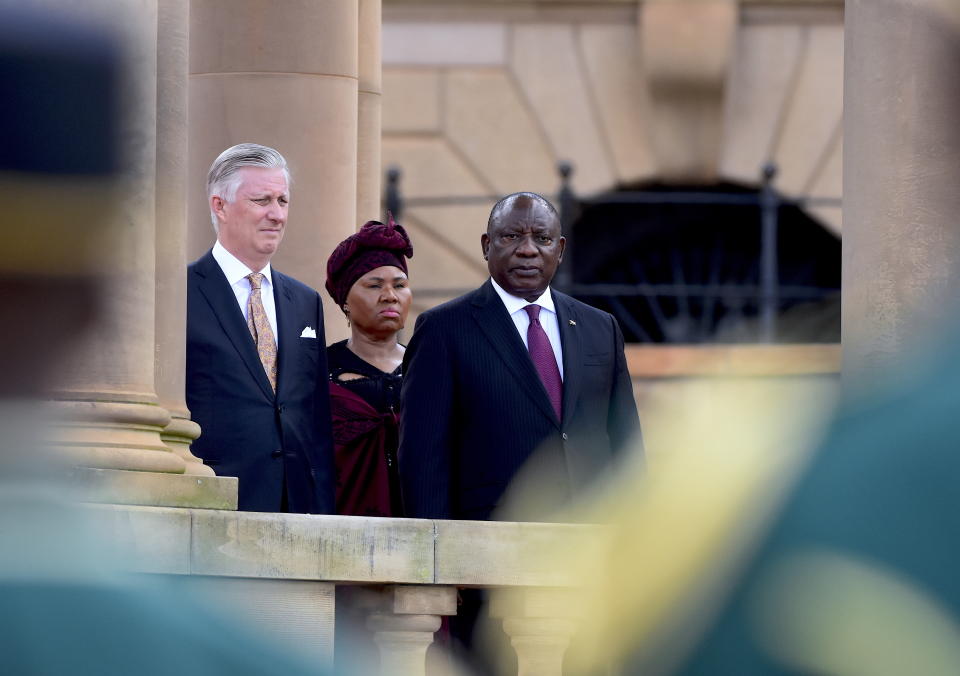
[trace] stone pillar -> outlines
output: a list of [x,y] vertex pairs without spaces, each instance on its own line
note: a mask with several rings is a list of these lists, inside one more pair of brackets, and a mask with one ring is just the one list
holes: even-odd
[[960,204],[960,8],[950,0],[847,0],[845,8],[844,210],[842,301],[843,376],[845,388],[859,389],[890,375],[892,366],[902,365],[905,358],[922,350],[916,338],[927,335],[942,316],[954,317],[960,292],[960,228],[956,227]]
[[416,586],[394,586],[384,589],[381,610],[370,615],[368,623],[380,652],[380,673],[384,676],[424,676],[426,668],[426,653],[434,638],[434,633],[440,628],[442,615],[456,615],[456,587]]
[[563,672],[563,658],[572,638],[578,629],[578,592],[568,589],[528,588],[499,590],[492,593],[490,611],[492,617],[502,617],[504,631],[510,638],[518,659],[518,676],[560,676]]
[[54,444],[74,463],[85,467],[152,472],[184,473],[185,460],[165,447],[160,433],[170,421],[170,413],[159,405],[154,385],[155,184],[156,168],[157,34],[157,0],[125,0],[121,2],[98,1],[83,4],[88,16],[108,16],[123,34],[126,49],[121,98],[124,111],[119,135],[124,165],[120,195],[119,222],[113,243],[99,254],[107,291],[103,319],[90,333],[77,358],[62,375],[63,389],[57,395],[53,406],[62,419]]
[[381,0],[359,0],[359,58],[357,185],[357,227],[367,220],[381,220],[381,94],[382,90],[381,45]]
[[[206,173],[215,157],[224,149],[239,142],[258,142],[278,149],[289,160],[292,176],[290,214],[283,243],[273,262],[276,268],[321,291],[324,285],[326,258],[338,242],[355,231],[357,218],[358,86],[358,0],[325,0],[276,3],[259,0],[192,0],[190,9],[189,218],[190,238],[187,255],[193,260],[215,242],[205,192]],[[324,292],[329,341],[346,335],[346,322]]]
[[199,425],[191,421],[185,402],[186,261],[187,149],[187,117],[189,0],[165,0],[159,4],[157,104],[156,281],[156,357],[155,370],[156,386],[161,405],[170,412],[172,420],[161,433],[162,441],[185,461],[187,474],[213,476],[214,472],[190,452],[190,444],[201,432]]
[[[201,473],[190,453],[174,453],[162,437],[171,424],[171,412],[161,404],[157,395],[157,372],[168,365],[158,364],[157,313],[174,320],[184,314],[184,295],[182,259],[172,260],[171,244],[178,236],[182,242],[183,218],[178,235],[157,227],[158,210],[163,219],[170,217],[172,191],[158,203],[158,163],[168,179],[176,172],[168,155],[158,156],[158,132],[166,143],[177,124],[176,111],[184,102],[177,98],[176,74],[169,67],[185,44],[177,36],[176,3],[164,3],[162,21],[158,0],[101,1],[82,4],[85,19],[101,17],[119,30],[126,48],[121,86],[120,148],[124,158],[115,237],[97,253],[105,288],[102,318],[78,350],[78,356],[59,374],[62,385],[51,404],[59,420],[53,430],[53,446],[77,468],[73,481],[81,499],[99,502],[236,509],[237,479],[185,476],[188,466]],[[160,359],[178,342],[172,332],[178,331],[183,342],[183,325],[161,323]],[[182,401],[182,383],[179,394],[169,385],[169,402]],[[163,97],[171,96],[170,106],[158,107],[158,85]],[[183,370],[183,357],[169,368]],[[164,261],[158,278],[157,257]],[[166,52],[159,67],[159,50]],[[166,192],[171,184],[161,181]]]
[[643,70],[650,97],[652,113],[650,137],[654,145],[660,177],[667,181],[684,182],[712,182],[717,176],[723,127],[723,106],[727,73],[732,60],[739,15],[739,2],[735,0],[645,0],[640,7],[640,42]]

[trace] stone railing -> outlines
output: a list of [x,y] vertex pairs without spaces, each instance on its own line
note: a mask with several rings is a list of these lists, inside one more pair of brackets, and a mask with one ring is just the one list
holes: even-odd
[[579,605],[576,600],[581,581],[544,554],[559,544],[602,554],[608,537],[601,527],[564,524],[446,521],[257,513],[215,510],[90,504],[98,523],[104,524],[121,560],[133,571],[170,576],[191,586],[190,590],[226,605],[236,617],[246,617],[268,636],[308,652],[321,664],[332,664],[336,586],[360,584],[377,592],[367,596],[367,624],[380,651],[381,674],[425,674],[425,656],[443,617],[456,614],[458,587],[492,588],[491,615],[500,618],[516,653],[520,675],[560,675],[564,651],[576,630]]

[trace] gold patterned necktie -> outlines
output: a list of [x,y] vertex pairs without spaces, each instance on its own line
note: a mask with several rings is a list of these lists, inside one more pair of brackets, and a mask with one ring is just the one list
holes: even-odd
[[261,285],[264,277],[263,273],[250,273],[247,277],[250,283],[251,290],[248,302],[247,324],[256,345],[259,357],[272,388],[276,392],[277,376],[277,344],[261,298]]

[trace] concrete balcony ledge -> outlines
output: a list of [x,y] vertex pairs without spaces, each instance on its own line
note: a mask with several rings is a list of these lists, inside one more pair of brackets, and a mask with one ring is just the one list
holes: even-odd
[[[379,654],[380,675],[426,676],[426,653],[444,616],[457,614],[457,587],[491,587],[491,617],[500,618],[517,656],[520,674],[560,676],[563,654],[578,625],[583,587],[590,576],[577,575],[563,554],[575,552],[581,565],[585,553],[597,570],[611,540],[608,527],[565,524],[425,520],[244,512],[189,508],[80,503],[98,532],[97,545],[113,549],[100,553],[125,571],[170,577],[186,591],[215,604],[264,635],[329,669],[333,664],[336,605],[346,603],[348,614],[366,616],[366,625]],[[338,597],[336,587],[359,584],[366,588],[357,596]]]
[[105,536],[117,547],[116,557],[131,571],[160,574],[317,581],[353,584],[404,584],[491,587],[556,587],[579,586],[583,581],[545,554],[554,547],[568,551],[590,551],[602,556],[609,534],[606,528],[585,525],[497,522],[449,521],[264,513],[118,505],[89,504],[84,506],[106,530]]

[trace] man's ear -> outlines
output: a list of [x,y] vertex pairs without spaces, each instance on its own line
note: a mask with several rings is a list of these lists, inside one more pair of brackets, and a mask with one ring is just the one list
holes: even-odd
[[488,251],[489,247],[490,239],[487,233],[483,233],[481,236],[481,244],[483,257],[486,261],[488,258]]
[[559,247],[559,251],[558,264],[562,262],[563,256],[565,249],[565,237],[561,236],[558,242]]
[[210,207],[214,214],[218,216],[222,216],[225,203],[227,203],[221,197],[217,195],[210,196]]

